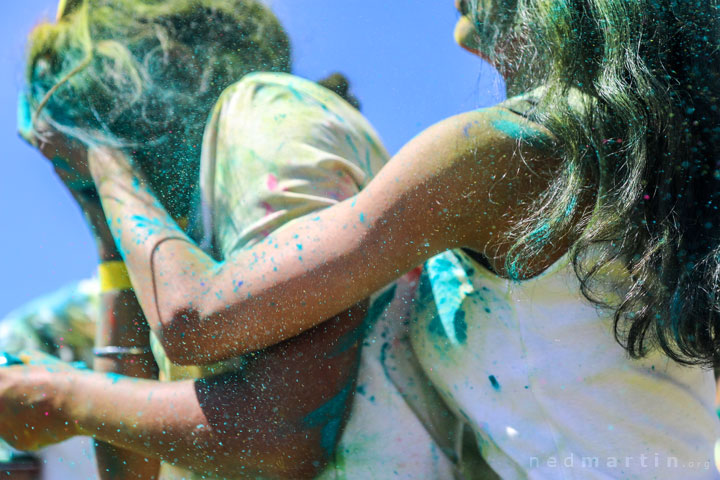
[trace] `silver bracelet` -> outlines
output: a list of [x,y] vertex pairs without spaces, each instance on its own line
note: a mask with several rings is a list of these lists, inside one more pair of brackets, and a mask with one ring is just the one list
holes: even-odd
[[93,355],[100,358],[129,356],[134,355],[144,355],[152,352],[149,347],[130,347],[108,346],[93,349]]

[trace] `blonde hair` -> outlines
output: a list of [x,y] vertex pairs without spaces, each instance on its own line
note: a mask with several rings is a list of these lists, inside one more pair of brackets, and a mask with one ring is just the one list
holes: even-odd
[[[26,75],[27,98],[33,113],[33,124],[41,119],[61,131],[86,143],[101,142],[132,149],[134,158],[147,173],[154,187],[173,214],[185,215],[189,204],[190,188],[177,188],[177,180],[191,186],[197,178],[200,147],[205,120],[218,96],[228,86],[252,71],[290,71],[290,43],[281,25],[269,9],[255,0],[74,0],[65,6],[56,22],[39,24],[29,35]],[[167,169],[172,169],[175,183],[167,182]]]

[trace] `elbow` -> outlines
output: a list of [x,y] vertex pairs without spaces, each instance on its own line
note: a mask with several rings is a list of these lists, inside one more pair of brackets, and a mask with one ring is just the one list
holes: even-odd
[[164,350],[166,356],[172,363],[184,366],[209,364],[215,361],[206,354],[208,349],[203,340],[205,336],[202,331],[201,324],[202,319],[199,310],[192,308],[187,307],[174,310],[172,315],[165,319],[161,319],[159,331],[155,331],[158,339]]
[[254,351],[243,344],[229,339],[227,333],[227,322],[223,315],[213,314],[205,314],[200,308],[185,305],[172,310],[172,314],[160,321],[160,326],[156,333],[168,359],[174,364],[186,366],[208,365]]
[[251,316],[243,304],[234,304],[232,309],[225,307],[220,309],[215,305],[198,302],[193,305],[187,303],[175,305],[167,309],[168,314],[159,318],[159,327],[154,330],[169,360],[173,363],[184,366],[197,365],[208,365],[256,351],[266,347],[261,336],[252,330],[242,330],[240,318]]

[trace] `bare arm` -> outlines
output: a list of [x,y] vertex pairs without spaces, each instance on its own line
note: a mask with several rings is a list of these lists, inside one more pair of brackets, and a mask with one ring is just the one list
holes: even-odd
[[298,479],[316,476],[331,456],[349,411],[356,374],[359,337],[356,331],[365,314],[365,306],[359,305],[296,338],[253,355],[242,372],[191,381],[162,382],[77,370],[54,360],[35,366],[0,368],[0,435],[15,445],[27,450],[74,435],[86,435],[145,457],[161,459],[196,472],[238,478],[263,476]]
[[[101,293],[101,310],[97,323],[96,346],[149,347],[149,329],[133,290],[111,291]],[[95,451],[100,478],[118,480],[127,479],[153,479],[158,477],[159,461],[155,458],[149,458],[143,453],[120,448],[98,440],[95,444]],[[80,192],[70,189],[72,194],[80,206],[96,242],[100,262],[122,260],[116,248],[99,201],[92,191]],[[93,367],[95,371],[114,373],[133,377],[150,379],[157,378],[157,368],[152,355],[149,351],[146,355],[96,359]]]
[[162,208],[122,154],[104,149],[91,151],[90,168],[115,237],[128,266],[138,297],[152,329],[157,332],[173,362],[189,364],[206,363],[256,350],[294,336],[364,298],[433,255],[447,248],[468,246],[481,252],[498,244],[493,239],[503,235],[514,216],[513,209],[524,208],[523,199],[538,194],[538,188],[531,189],[520,173],[524,161],[515,153],[518,141],[492,127],[499,112],[494,109],[457,116],[430,128],[404,147],[365,189],[353,198],[292,223],[249,250],[241,251],[224,262],[216,262],[188,239]]

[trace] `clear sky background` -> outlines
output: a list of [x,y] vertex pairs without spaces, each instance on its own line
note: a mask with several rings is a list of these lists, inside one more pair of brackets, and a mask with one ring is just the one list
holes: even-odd
[[[453,43],[452,31],[458,16],[450,0],[269,0],[270,4],[286,28],[293,43],[294,74],[316,80],[336,70],[344,73],[351,80],[354,93],[359,97],[365,114],[381,135],[389,151],[393,153],[423,129],[444,118],[465,111],[491,105],[504,98],[504,86],[494,70],[482,61],[461,50]],[[55,176],[47,161],[20,140],[16,132],[16,97],[21,86],[26,33],[42,18],[54,18],[57,0],[13,0],[4,2],[0,20],[0,92],[0,143],[3,147],[0,191],[0,317],[31,299],[77,280],[93,275],[96,267],[95,248],[78,208]]]

